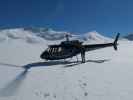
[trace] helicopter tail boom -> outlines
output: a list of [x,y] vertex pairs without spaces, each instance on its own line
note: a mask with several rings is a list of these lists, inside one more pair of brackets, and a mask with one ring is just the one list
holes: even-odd
[[98,44],[87,45],[83,45],[83,46],[85,49],[85,51],[90,51],[102,48],[113,46],[114,50],[117,50],[117,47],[118,43],[117,42],[120,35],[120,33],[118,33],[114,41],[115,42],[110,43]]

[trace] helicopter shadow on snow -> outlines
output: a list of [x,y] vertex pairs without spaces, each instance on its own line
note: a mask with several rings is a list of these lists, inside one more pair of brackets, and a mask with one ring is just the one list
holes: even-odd
[[[86,63],[88,62],[97,63],[103,63],[109,61],[111,59],[105,59],[101,60],[87,60]],[[64,66],[65,68],[70,67],[72,67],[83,63],[79,62],[75,62],[77,63],[68,64]]]
[[[64,68],[67,67],[77,66],[76,65],[82,64],[81,61],[76,62],[78,61],[48,61],[46,62],[38,62],[30,63],[26,65],[22,66],[23,68],[28,69],[35,67],[47,67],[57,65],[63,65]],[[105,59],[101,60],[87,60],[86,63],[88,62],[99,63],[103,63],[109,61],[109,59]]]
[[[32,68],[33,67],[47,67],[57,65],[63,65],[63,69],[64,68],[72,67],[77,65],[82,64],[81,61],[77,62],[78,61],[51,61],[47,62],[39,62],[31,63],[20,67],[22,67],[26,70],[24,70],[19,74],[11,81],[5,86],[4,87],[0,89],[0,97],[5,97],[12,96],[16,95],[25,79],[27,75],[28,71],[28,69]],[[97,63],[103,63],[109,61],[109,59],[105,59],[101,60],[87,60],[86,63],[88,62]],[[10,67],[19,67],[21,66],[16,66],[12,65],[8,64],[3,64],[2,62],[2,65],[8,65],[8,66],[10,65]]]

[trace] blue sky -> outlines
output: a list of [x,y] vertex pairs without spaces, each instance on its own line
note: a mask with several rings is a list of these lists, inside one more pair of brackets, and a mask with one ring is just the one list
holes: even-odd
[[0,27],[27,27],[31,26],[40,27],[50,27],[56,30],[63,30],[71,32],[78,34],[86,33],[86,32],[95,30],[100,33],[104,35],[111,36],[118,32],[122,33],[123,35],[128,33],[132,33],[133,31],[133,0],[0,0]]

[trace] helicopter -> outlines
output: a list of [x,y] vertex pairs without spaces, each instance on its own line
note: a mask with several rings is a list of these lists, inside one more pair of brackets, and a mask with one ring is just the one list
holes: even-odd
[[82,42],[78,40],[69,40],[69,36],[67,33],[66,37],[66,41],[62,41],[60,44],[56,45],[49,45],[48,47],[40,56],[41,59],[50,60],[58,60],[62,59],[71,58],[78,55],[79,54],[81,54],[82,63],[85,63],[86,62],[85,57],[85,52],[94,50],[103,48],[112,46],[115,49],[113,50],[117,50],[117,46],[118,44],[117,42],[120,35],[120,34],[119,32],[116,36],[115,40],[113,40],[115,41],[110,43],[96,44],[92,44],[84,45],[83,42]]

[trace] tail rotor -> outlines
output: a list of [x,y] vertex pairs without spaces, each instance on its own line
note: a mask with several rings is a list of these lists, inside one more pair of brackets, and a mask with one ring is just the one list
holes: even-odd
[[118,43],[117,42],[120,35],[120,33],[118,33],[113,44],[115,50],[117,50],[117,47]]

